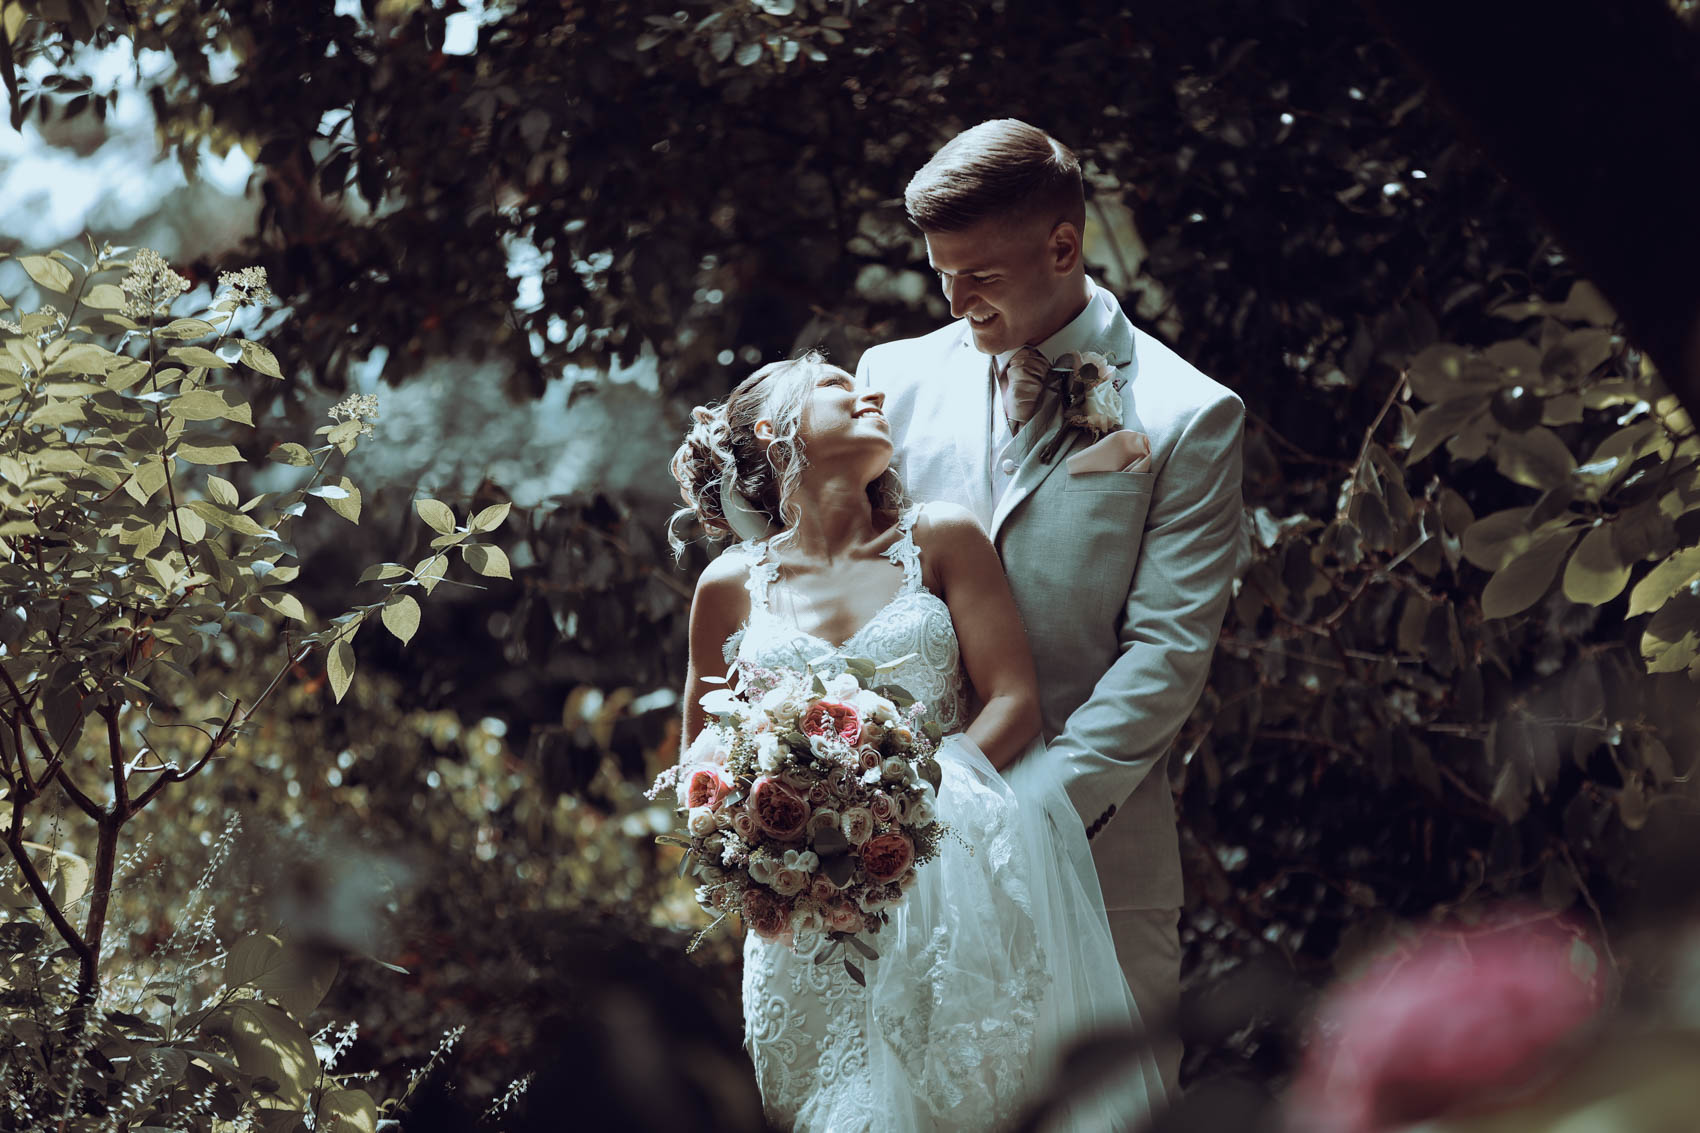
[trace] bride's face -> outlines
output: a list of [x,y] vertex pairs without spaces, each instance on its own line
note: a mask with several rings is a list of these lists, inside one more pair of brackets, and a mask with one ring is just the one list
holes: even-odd
[[884,393],[874,389],[858,389],[851,374],[836,367],[822,367],[814,387],[805,402],[796,435],[811,465],[818,467],[837,467],[840,461],[864,460],[881,464],[869,479],[877,477],[889,463],[892,451],[889,425],[883,413]]

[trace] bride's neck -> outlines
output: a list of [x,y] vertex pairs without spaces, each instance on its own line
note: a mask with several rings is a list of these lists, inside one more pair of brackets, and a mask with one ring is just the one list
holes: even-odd
[[874,511],[864,484],[845,478],[835,478],[817,483],[803,482],[797,493],[798,522],[792,527],[791,548],[798,557],[830,563],[872,540],[875,536]]

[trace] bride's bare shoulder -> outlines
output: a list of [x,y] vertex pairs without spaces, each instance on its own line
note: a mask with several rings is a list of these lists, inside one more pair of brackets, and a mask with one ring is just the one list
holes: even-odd
[[967,508],[951,502],[933,501],[922,505],[914,530],[915,543],[924,551],[935,548],[946,549],[966,543],[986,543],[986,536],[974,514]]

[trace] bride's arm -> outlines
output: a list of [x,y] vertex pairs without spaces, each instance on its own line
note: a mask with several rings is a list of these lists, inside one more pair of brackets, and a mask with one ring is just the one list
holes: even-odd
[[965,732],[996,768],[1006,768],[1027,746],[1040,729],[1040,711],[1034,665],[1022,624],[998,555],[972,514],[956,505],[929,503],[916,533],[934,571],[939,591],[950,609],[967,675],[983,708],[970,723]]
[[748,566],[736,555],[722,555],[705,569],[697,583],[690,614],[688,656],[684,691],[682,751],[688,748],[705,726],[706,714],[700,706],[700,699],[707,692],[722,686],[718,683],[705,682],[704,678],[724,678],[729,670],[722,651],[726,642],[748,615],[749,597],[744,585]]

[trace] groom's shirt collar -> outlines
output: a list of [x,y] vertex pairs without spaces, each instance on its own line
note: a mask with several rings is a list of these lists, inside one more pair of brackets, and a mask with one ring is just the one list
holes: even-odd
[[[1086,281],[1089,297],[1082,312],[1062,328],[1037,346],[1050,362],[1067,353],[1081,353],[1102,342],[1111,329],[1118,312],[1116,302],[1109,292],[1100,289],[1088,275]],[[997,373],[1001,374],[1019,348],[997,355]]]

